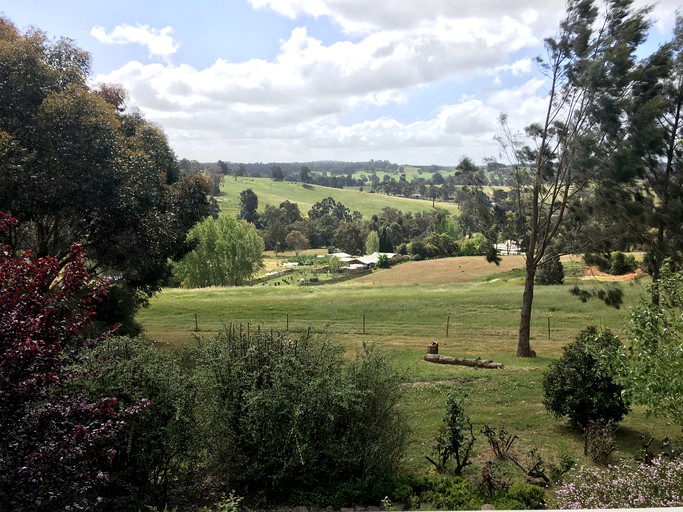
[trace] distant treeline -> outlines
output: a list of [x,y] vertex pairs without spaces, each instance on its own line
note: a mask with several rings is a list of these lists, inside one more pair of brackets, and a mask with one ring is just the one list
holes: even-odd
[[[299,162],[265,162],[245,163],[219,161],[202,163],[195,160],[181,159],[180,164],[181,168],[190,174],[213,169],[225,175],[265,177],[288,181],[301,181],[301,169],[306,168],[309,176],[308,183],[338,188],[364,186],[367,182],[367,176],[376,173],[392,173],[398,177],[405,172],[406,168],[417,169],[418,174],[434,175],[439,174],[446,179],[450,175],[454,185],[468,184],[467,178],[459,179],[458,167],[454,166],[426,165],[401,165],[385,160],[372,160],[361,162],[330,161]],[[484,184],[496,186],[504,185],[508,166],[498,162],[489,162],[484,166],[479,167]],[[365,179],[353,175],[362,174]],[[437,177],[437,184],[441,184],[441,180]],[[430,178],[426,180],[427,184],[431,182]]]

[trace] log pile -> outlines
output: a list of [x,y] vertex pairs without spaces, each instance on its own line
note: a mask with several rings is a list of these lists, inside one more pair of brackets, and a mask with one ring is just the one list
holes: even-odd
[[501,369],[505,366],[501,363],[497,363],[492,360],[483,360],[480,358],[473,359],[461,358],[445,356],[433,353],[427,353],[423,359],[428,362],[443,364],[458,365],[481,368]]

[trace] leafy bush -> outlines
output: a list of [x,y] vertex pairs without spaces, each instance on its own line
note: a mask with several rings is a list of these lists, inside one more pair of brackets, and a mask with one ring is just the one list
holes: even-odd
[[670,459],[661,457],[653,460],[650,464],[636,464],[625,462],[607,468],[589,467],[582,467],[573,474],[573,479],[559,488],[556,493],[556,502],[552,506],[563,509],[581,509],[679,507],[683,506],[683,497],[680,492],[683,487],[683,459],[678,458]]
[[595,327],[589,327],[580,333],[575,341],[563,347],[563,354],[558,360],[551,363],[543,378],[544,404],[547,409],[559,417],[567,416],[573,425],[585,428],[590,421],[605,422],[619,422],[628,411],[628,408],[622,397],[622,387],[616,384],[610,376],[601,371],[601,366],[593,353],[610,347],[619,347],[619,340],[608,331],[598,332]]
[[469,483],[468,481],[458,476],[453,476],[440,474],[438,475],[427,475],[413,479],[412,484],[414,492],[418,502],[428,502],[432,510],[471,510],[480,509],[484,502],[483,498],[479,494]]
[[638,265],[633,255],[626,255],[622,252],[618,251],[614,251],[610,253],[586,253],[583,258],[587,265],[592,265],[597,266],[600,271],[613,275],[621,275],[635,271]]
[[637,267],[637,263],[634,256],[628,254],[628,256],[621,252],[612,252],[610,255],[610,262],[609,273],[613,275],[621,275],[635,271]]
[[129,336],[138,336],[142,331],[142,327],[140,323],[135,320],[135,315],[140,304],[144,304],[144,297],[139,293],[122,283],[117,283],[109,285],[109,292],[97,306],[96,315],[96,320],[106,328],[110,328],[118,324],[116,331],[117,334]]
[[561,285],[564,281],[564,270],[558,254],[553,252],[546,256],[538,267],[535,279],[536,284],[543,285]]
[[184,349],[170,350],[146,339],[138,338],[119,337],[108,340],[88,354],[88,368],[93,376],[80,384],[87,387],[91,395],[104,396],[115,392],[121,403],[136,403],[145,398],[152,403],[142,412],[127,422],[127,427],[114,445],[118,454],[111,464],[112,484],[107,493],[108,508],[112,510],[138,509],[142,506],[165,506],[172,498],[171,493],[187,494],[186,488],[192,481],[203,443],[197,427],[197,406],[201,394],[193,374],[192,354]]
[[[408,252],[411,256],[418,256],[422,259],[429,257],[429,252],[427,248],[425,243],[420,240],[416,240],[408,244],[407,248]],[[416,258],[411,258],[414,260]]]
[[459,254],[460,250],[458,242],[445,233],[436,233],[434,232],[425,237],[423,241],[427,247],[429,247],[434,257],[443,257],[456,256]]
[[390,268],[390,261],[387,255],[385,254],[381,254],[378,256],[378,260],[376,266],[378,268],[386,269],[385,268]]
[[683,272],[674,272],[667,263],[661,267],[660,279],[649,286],[649,296],[633,309],[624,345],[613,351],[605,351],[602,358],[607,365],[611,367],[617,381],[624,386],[626,395],[635,403],[645,405],[650,413],[669,418],[675,425],[683,426],[683,409],[680,397],[683,393],[683,317],[680,313],[683,309]]
[[491,245],[487,238],[481,233],[474,233],[471,237],[460,241],[460,251],[463,256],[486,255]]
[[294,339],[283,333],[262,333],[246,335],[227,329],[206,344],[202,351],[202,364],[206,368],[201,385],[205,402],[203,407],[206,442],[211,448],[208,461],[209,471],[232,489],[238,489],[253,502],[274,503],[291,501],[315,505],[344,505],[359,499],[382,499],[385,486],[397,469],[405,444],[406,428],[397,408],[401,393],[400,378],[384,357],[367,346],[353,361],[346,358],[341,347],[330,344],[326,339],[304,336]]
[[541,509],[545,508],[545,499],[546,501],[545,491],[539,486],[524,482],[514,482],[507,490],[500,493],[496,498],[493,503],[496,509],[509,509],[520,510]]
[[[70,392],[67,385],[74,376],[66,367],[75,361],[83,347],[98,342],[88,338],[96,305],[106,291],[106,283],[91,279],[85,255],[80,245],[74,244],[69,251],[68,264],[62,267],[55,257],[37,258],[27,251],[14,258],[10,246],[0,247],[0,510],[56,510],[68,508],[84,510],[94,506],[109,479],[108,463],[116,454],[109,444],[122,428],[127,415],[121,412],[116,399],[108,395],[99,400],[92,400],[82,391]],[[0,237],[17,225],[17,221],[0,211]]]
[[407,432],[397,405],[402,392],[401,379],[384,357],[367,346],[354,360],[345,356],[343,348],[331,344],[323,337],[292,337],[284,333],[241,333],[229,328],[207,342],[172,351],[143,339],[115,338],[92,351],[86,361],[91,378],[83,380],[95,397],[116,391],[122,403],[134,403],[142,396],[152,401],[148,408],[132,420],[114,445],[119,455],[111,462],[112,486],[106,496],[109,508],[120,510],[216,502],[220,495],[236,488],[251,504],[294,503],[341,506],[364,500],[379,500],[385,495],[403,454]]

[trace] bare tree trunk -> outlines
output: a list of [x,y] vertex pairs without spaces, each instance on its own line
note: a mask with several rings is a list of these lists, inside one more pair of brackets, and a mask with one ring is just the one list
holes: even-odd
[[534,293],[534,285],[536,266],[532,258],[527,258],[525,274],[524,293],[523,293],[517,349],[516,357],[532,357],[533,353],[530,344],[530,326],[531,322]]

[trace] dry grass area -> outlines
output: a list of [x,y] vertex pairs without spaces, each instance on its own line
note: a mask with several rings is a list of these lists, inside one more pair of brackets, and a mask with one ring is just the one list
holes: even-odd
[[430,260],[405,262],[394,267],[380,271],[376,270],[372,274],[349,281],[347,285],[435,285],[461,284],[469,282],[478,281],[488,275],[505,272],[515,269],[524,268],[524,256],[503,256],[499,266],[487,262],[483,256],[467,257],[447,258]]

